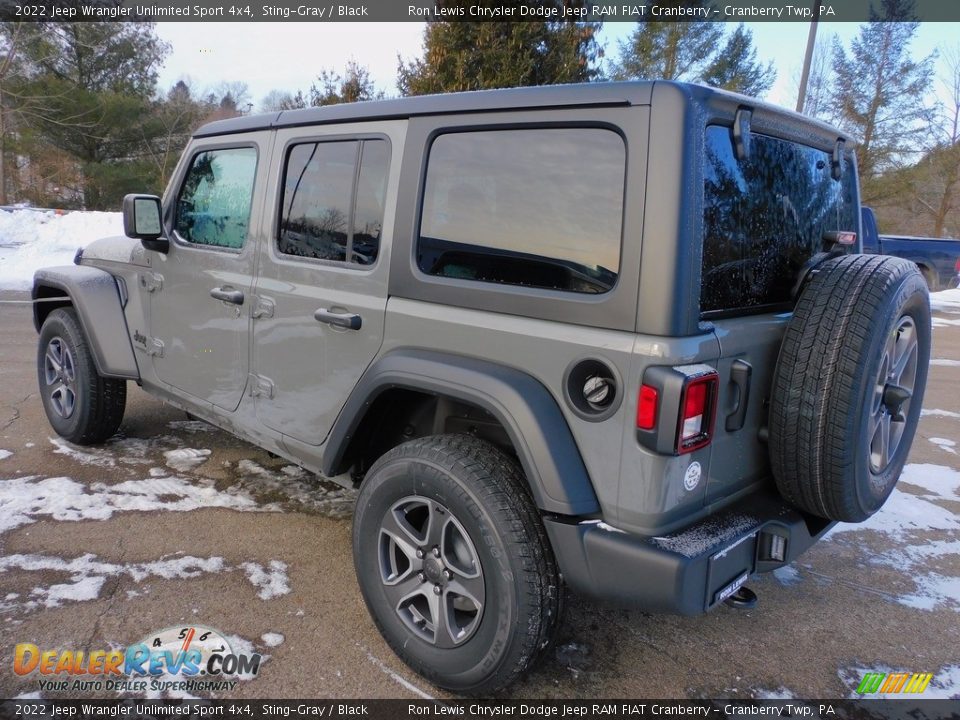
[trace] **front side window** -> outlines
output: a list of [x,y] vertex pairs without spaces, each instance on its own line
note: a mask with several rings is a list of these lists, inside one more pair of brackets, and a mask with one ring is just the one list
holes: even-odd
[[620,260],[626,153],[623,139],[613,131],[597,128],[545,128],[452,133],[439,136],[430,148],[417,253],[418,267],[425,273],[436,276],[581,293],[604,293],[616,283]]
[[856,231],[859,212],[855,172],[846,161],[839,181],[832,178],[830,153],[793,142],[756,134],[751,135],[749,157],[737,159],[728,127],[712,126],[707,128],[705,154],[701,312],[748,312],[788,305],[798,272],[811,256],[827,248],[835,231]]
[[378,254],[389,163],[389,144],[382,140],[339,141],[297,144],[289,150],[285,171],[277,249],[284,254],[321,260],[366,265],[374,264]]
[[257,161],[257,149],[250,147],[202,151],[195,156],[185,178],[176,203],[174,226],[179,236],[190,243],[235,249],[241,248],[248,234],[250,214]]

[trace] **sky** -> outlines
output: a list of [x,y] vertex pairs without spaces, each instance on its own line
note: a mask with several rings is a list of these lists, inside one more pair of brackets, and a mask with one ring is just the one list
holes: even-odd
[[[411,59],[421,55],[423,24],[411,22],[379,23],[173,23],[157,23],[157,34],[173,48],[160,75],[160,88],[168,88],[180,79],[188,79],[194,88],[201,91],[214,88],[222,82],[243,82],[248,85],[255,112],[260,102],[271,90],[306,91],[322,69],[332,69],[341,73],[350,59],[368,67],[375,84],[389,95],[396,95],[397,58]],[[802,22],[760,22],[745,24],[751,29],[760,60],[774,62],[778,78],[766,99],[778,104],[794,108],[796,101],[796,87],[810,25]],[[956,23],[922,23],[911,49],[915,57],[925,57],[938,47],[960,47],[960,26]],[[600,39],[609,60],[618,56],[617,42],[629,36],[634,23],[605,23]],[[820,22],[818,32],[820,42],[835,33],[847,47],[859,28],[855,23]]]

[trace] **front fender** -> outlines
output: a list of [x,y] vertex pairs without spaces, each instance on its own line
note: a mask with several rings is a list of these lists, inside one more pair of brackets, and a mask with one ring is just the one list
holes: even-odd
[[[32,295],[35,300],[61,294],[68,297],[77,314],[95,361],[98,373],[105,377],[139,379],[139,373],[133,351],[116,280],[110,273],[94,267],[73,265],[44,268],[35,272]],[[46,314],[35,302],[34,307],[34,323],[38,333]]]
[[332,429],[324,451],[322,472],[329,476],[335,475],[352,438],[368,409],[378,395],[391,388],[405,388],[453,398],[482,408],[496,417],[508,434],[530,484],[536,505],[544,511],[566,515],[592,515],[600,512],[599,504],[573,436],[554,398],[540,382],[522,371],[486,361],[429,351],[397,350],[382,357],[370,367],[355,387]]

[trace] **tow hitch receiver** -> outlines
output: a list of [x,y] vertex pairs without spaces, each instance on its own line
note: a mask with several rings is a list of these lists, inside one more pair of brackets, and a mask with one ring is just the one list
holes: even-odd
[[755,592],[745,586],[741,586],[732,594],[723,600],[726,605],[732,608],[739,609],[753,609],[758,603],[758,598]]

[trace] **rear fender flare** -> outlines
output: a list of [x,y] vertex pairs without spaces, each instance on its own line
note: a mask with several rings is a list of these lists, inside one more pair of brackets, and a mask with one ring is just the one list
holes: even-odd
[[540,382],[525,372],[487,361],[435,352],[404,349],[391,352],[378,360],[368,369],[352,392],[331,431],[324,452],[322,470],[328,476],[337,475],[352,437],[377,396],[392,388],[404,388],[452,398],[475,405],[492,414],[502,425],[510,438],[527,478],[536,504],[543,511],[566,515],[590,515],[600,513],[599,503],[573,436],[556,400]]

